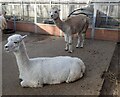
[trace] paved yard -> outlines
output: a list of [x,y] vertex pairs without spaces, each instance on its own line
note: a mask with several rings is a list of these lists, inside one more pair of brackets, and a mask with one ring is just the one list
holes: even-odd
[[[81,58],[84,62],[86,66],[86,72],[84,77],[76,82],[67,84],[68,83],[64,83],[57,85],[46,85],[42,88],[22,88],[19,83],[18,76],[18,69],[17,67],[15,58],[13,54],[11,53],[7,53],[3,50],[2,54],[3,56],[2,62],[3,76],[3,88],[2,86],[3,91],[3,95],[99,95],[100,90],[103,82],[103,79],[101,79],[101,76],[103,73],[108,67],[114,51],[115,47],[115,43],[113,42],[108,41],[92,40],[87,39],[86,42],[85,47],[82,49],[76,49],[74,44],[74,50],[75,51],[71,54],[64,51],[65,42],[64,41],[63,37],[48,36],[38,35],[32,35],[28,33],[27,32],[28,36],[25,40],[25,42],[28,54],[31,58],[33,57],[58,56],[66,56],[64,55],[71,56],[75,56]],[[3,46],[6,42],[6,39],[8,36],[9,35],[4,35],[3,38]],[[76,39],[77,38],[73,39],[76,40]],[[73,43],[75,44],[76,42]]]

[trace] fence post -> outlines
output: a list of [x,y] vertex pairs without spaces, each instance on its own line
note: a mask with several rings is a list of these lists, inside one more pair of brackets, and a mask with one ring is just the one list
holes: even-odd
[[91,38],[94,39],[95,29],[96,20],[97,10],[97,5],[98,4],[94,3],[94,9],[93,18],[92,27]]
[[2,13],[2,3],[0,3],[0,13]]
[[15,7],[16,6],[12,5],[13,15],[14,21],[13,25],[14,23],[14,31],[16,31],[16,20],[15,11]]
[[106,22],[106,26],[107,24],[110,11],[110,1],[108,7],[107,11]]
[[37,17],[36,4],[36,0],[35,0],[34,9],[34,23],[35,29],[35,33],[37,33],[37,26],[36,25],[37,21]]
[[[60,11],[61,9],[60,14],[60,18],[63,19],[63,8],[61,4],[60,5]],[[60,29],[60,36],[62,36],[62,31]],[[60,4],[60,1],[59,2]]]

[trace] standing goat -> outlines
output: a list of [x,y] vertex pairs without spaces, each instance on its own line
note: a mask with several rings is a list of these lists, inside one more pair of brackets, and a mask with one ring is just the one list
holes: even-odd
[[51,57],[46,57],[32,58],[30,59],[27,54],[26,51],[25,45],[23,39],[27,36],[22,36],[18,34],[14,34],[16,35],[13,35],[8,38],[8,42],[5,46],[5,50],[7,51],[11,51],[15,54],[19,71],[20,75],[19,74],[19,78],[23,80],[21,83],[21,86],[24,87],[42,87],[44,83],[45,84],[59,84],[63,82],[68,82],[66,83],[72,82],[76,80],[81,78],[83,75],[85,71],[85,66],[81,59],[74,57],[65,56]]
[[[80,14],[76,16],[72,16],[67,18],[67,20],[63,21],[60,19],[59,14],[60,10],[56,7],[53,7],[50,12],[50,15],[52,19],[53,19],[57,26],[58,27],[64,32],[65,42],[66,42],[66,46],[65,50],[70,52],[71,53],[73,52],[72,47],[73,38],[72,40],[73,37],[72,34],[76,34],[77,32],[78,36],[78,41],[76,47],[77,48],[81,47],[82,48],[84,44],[85,37],[86,31],[88,27],[89,23],[89,19],[86,15],[82,14]],[[80,40],[81,39],[83,40]]]

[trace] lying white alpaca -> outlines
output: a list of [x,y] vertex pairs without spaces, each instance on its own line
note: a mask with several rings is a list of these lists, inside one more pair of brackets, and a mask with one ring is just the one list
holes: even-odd
[[81,14],[74,16],[68,17],[67,20],[63,21],[60,19],[59,15],[59,11],[60,11],[57,7],[53,7],[51,10],[50,15],[51,17],[59,28],[64,32],[65,42],[66,42],[66,46],[65,50],[68,51],[68,49],[71,54],[73,52],[72,47],[73,38],[72,40],[73,37],[72,34],[76,34],[77,32],[78,36],[78,41],[76,47],[77,48],[81,47],[82,48],[84,44],[85,37],[86,31],[88,27],[89,23],[89,19],[86,15],[82,14]]
[[28,54],[27,56],[26,50],[23,39],[27,36],[22,36],[18,34],[14,34],[16,35],[13,35],[8,38],[8,42],[5,46],[5,50],[7,51],[11,51],[15,54],[20,75],[19,76],[23,81],[21,82],[21,86],[24,87],[42,87],[44,83],[45,84],[58,84],[64,82],[68,82],[66,83],[72,82],[82,77],[84,72],[85,72],[85,66],[81,59],[73,57],[74,58],[67,56],[49,57],[42,57],[29,59]]

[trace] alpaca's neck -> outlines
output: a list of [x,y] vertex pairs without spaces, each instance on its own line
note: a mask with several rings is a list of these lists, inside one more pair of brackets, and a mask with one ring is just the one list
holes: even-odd
[[16,57],[17,63],[20,68],[28,64],[29,60],[29,58],[27,54],[26,49],[23,41],[22,44],[20,46],[18,51],[14,52],[14,53]]
[[59,27],[64,33],[64,26],[65,24],[59,17],[55,20],[54,21],[58,28]]

